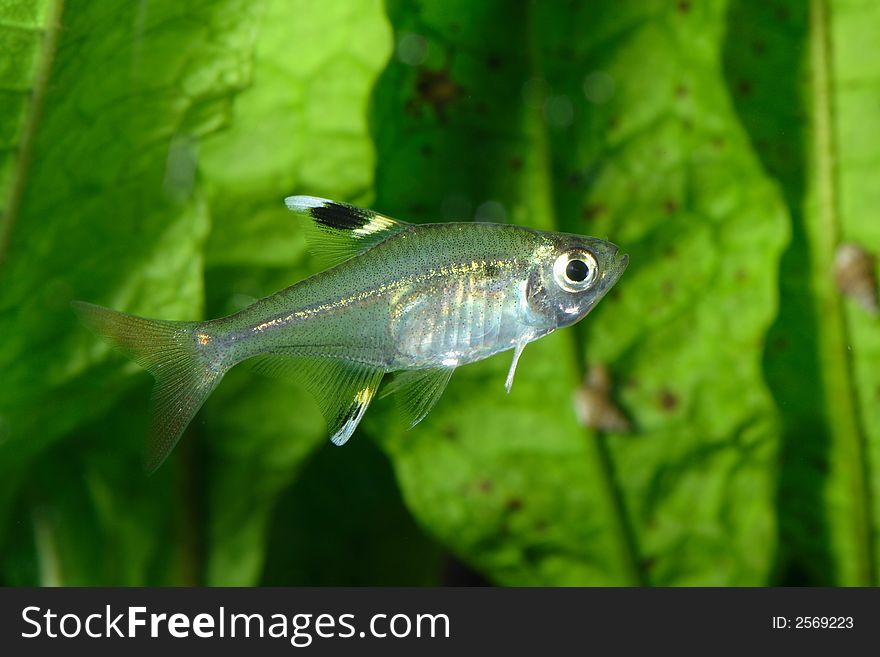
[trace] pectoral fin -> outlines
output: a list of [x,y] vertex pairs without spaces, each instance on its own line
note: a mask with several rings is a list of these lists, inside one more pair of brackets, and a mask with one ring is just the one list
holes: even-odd
[[306,236],[310,250],[328,264],[336,264],[364,252],[410,225],[372,211],[347,204],[310,196],[293,196],[285,198],[285,203],[290,210],[308,215],[314,220]]
[[343,445],[353,434],[378,388],[385,371],[372,365],[340,359],[310,356],[267,355],[251,359],[250,363],[253,369],[266,374],[294,380],[305,387],[314,397],[326,420],[331,441],[338,446]]
[[506,379],[505,386],[507,393],[509,394],[512,388],[515,372],[521,355],[525,347],[528,343],[528,340],[522,340],[515,345],[513,359]]
[[419,423],[432,409],[442,395],[455,369],[453,367],[405,371],[397,374],[393,381],[383,390],[382,398],[396,392],[401,408],[407,417],[410,428]]

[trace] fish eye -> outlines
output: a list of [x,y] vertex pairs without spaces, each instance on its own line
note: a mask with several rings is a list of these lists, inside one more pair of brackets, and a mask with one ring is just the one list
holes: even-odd
[[578,250],[565,253],[557,258],[554,264],[553,270],[555,281],[560,287],[569,292],[578,292],[586,290],[595,282],[598,266],[595,257],[587,251]]
[[585,280],[589,272],[588,265],[583,260],[577,259],[570,259],[566,267],[565,274],[568,279],[574,282],[581,282]]

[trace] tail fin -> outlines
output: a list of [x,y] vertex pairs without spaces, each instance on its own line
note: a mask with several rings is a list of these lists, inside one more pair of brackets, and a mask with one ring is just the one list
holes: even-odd
[[216,388],[227,368],[218,364],[205,351],[211,339],[207,334],[196,332],[199,322],[181,322],[150,320],[75,300],[71,305],[86,325],[98,334],[106,338],[121,352],[149,371],[157,381],[153,390],[149,447],[144,469],[151,474],[162,464],[179,440],[183,432],[212,391]]

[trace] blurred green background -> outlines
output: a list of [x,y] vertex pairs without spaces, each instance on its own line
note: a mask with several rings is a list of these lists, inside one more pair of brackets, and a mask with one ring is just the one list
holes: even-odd
[[[868,0],[600,0],[531,2],[500,0],[233,0],[105,2],[90,0],[0,0],[0,583],[7,585],[337,585],[499,584],[504,585],[877,585],[880,554],[880,323],[867,306],[842,295],[834,281],[834,252],[843,240],[880,250],[880,52],[880,6]],[[140,471],[151,379],[77,324],[68,304],[74,297],[149,317],[191,319],[225,315],[320,268],[305,252],[301,221],[281,201],[289,194],[309,194],[365,205],[406,220],[491,220],[606,237],[631,254],[629,271],[587,320],[527,348],[511,396],[503,393],[509,353],[459,370],[433,414],[408,433],[389,399],[374,403],[354,439],[342,450],[329,444],[317,407],[300,388],[237,369],[228,374],[161,471],[148,479]],[[613,398],[632,423],[631,433],[596,432],[577,423],[571,394],[595,363],[610,368]]]

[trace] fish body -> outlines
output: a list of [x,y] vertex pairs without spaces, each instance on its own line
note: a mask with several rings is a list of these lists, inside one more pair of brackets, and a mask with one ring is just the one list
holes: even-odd
[[267,297],[230,316],[203,322],[165,322],[140,318],[80,302],[74,304],[87,323],[156,376],[149,471],[162,463],[200,406],[230,367],[247,360],[265,372],[286,374],[299,379],[312,391],[325,414],[334,444],[342,444],[351,436],[386,373],[401,372],[386,390],[398,393],[412,425],[421,420],[438,400],[455,368],[513,348],[515,356],[506,382],[509,391],[519,356],[526,344],[583,318],[620,277],[628,261],[613,244],[596,238],[540,231],[506,224],[472,223],[410,224],[352,206],[312,197],[289,197],[287,207],[311,218],[310,244],[338,264]]

